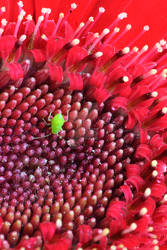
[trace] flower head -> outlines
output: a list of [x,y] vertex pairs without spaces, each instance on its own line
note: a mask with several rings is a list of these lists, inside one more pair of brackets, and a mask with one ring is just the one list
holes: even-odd
[[[166,181],[167,161],[166,126],[167,118],[166,63],[166,42],[164,38],[150,48],[150,44],[140,47],[141,38],[149,32],[149,26],[144,24],[143,29],[126,43],[126,37],[133,27],[125,21],[128,15],[125,10],[128,6],[110,23],[101,30],[102,25],[97,29],[100,20],[104,23],[105,8],[100,6],[95,16],[86,16],[87,7],[94,15],[93,1],[88,1],[88,7],[81,0],[82,18],[80,24],[76,18],[78,4],[72,3],[66,11],[58,13],[56,21],[52,20],[51,8],[42,8],[40,13],[36,12],[36,20],[30,15],[31,9],[26,13],[23,2],[18,1],[18,15],[15,22],[7,22],[4,16],[5,8],[1,7],[2,20],[0,30],[0,194],[0,248],[22,250],[26,249],[69,250],[74,248],[80,250],[98,249],[103,250],[150,249],[154,250],[165,249],[167,245],[166,233],[167,189]],[[58,5],[59,0],[54,5]]]

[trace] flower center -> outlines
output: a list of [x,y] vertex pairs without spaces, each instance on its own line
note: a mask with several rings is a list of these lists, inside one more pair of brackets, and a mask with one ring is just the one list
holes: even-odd
[[[67,82],[60,86],[55,86],[47,81],[39,86],[34,84],[33,77],[26,86],[23,86],[17,90],[14,86],[8,87],[2,94],[2,102],[5,102],[6,106],[2,113],[0,121],[1,126],[0,135],[0,155],[1,159],[0,176],[0,191],[2,195],[0,201],[1,204],[0,213],[4,220],[2,232],[12,246],[18,244],[21,231],[24,236],[29,237],[35,232],[41,221],[51,221],[55,222],[59,219],[62,220],[62,231],[76,231],[79,225],[85,223],[93,227],[101,227],[101,220],[104,218],[109,201],[117,197],[121,197],[122,193],[119,189],[126,179],[125,170],[126,165],[134,162],[134,155],[135,149],[138,144],[136,134],[132,131],[124,129],[124,124],[127,117],[112,108],[111,99],[100,105],[94,100],[89,97],[89,88],[82,91],[72,91]],[[53,115],[60,113],[66,118],[63,127],[57,134],[51,134],[51,129],[48,120],[51,111]],[[12,89],[16,92],[11,94]]]

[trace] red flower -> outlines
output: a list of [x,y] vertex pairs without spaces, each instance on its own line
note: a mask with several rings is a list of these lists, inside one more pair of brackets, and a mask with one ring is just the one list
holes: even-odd
[[105,1],[100,2],[95,0],[73,2],[36,0],[32,1],[9,1],[0,8],[1,23],[0,32],[0,194],[0,249],[23,249],[70,250],[74,248],[88,250],[146,249],[153,250],[166,249],[167,243],[167,212],[167,156],[167,118],[166,53],[167,45],[164,32],[167,21],[164,17],[167,9],[166,0],[152,2],[123,0]]

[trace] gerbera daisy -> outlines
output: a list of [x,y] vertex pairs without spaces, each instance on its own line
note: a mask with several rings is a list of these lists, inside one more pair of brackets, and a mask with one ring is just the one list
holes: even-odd
[[[141,20],[140,25],[133,29],[133,20],[141,3],[123,0],[119,6],[118,1],[112,3],[105,1],[100,5],[94,0],[89,0],[87,4],[83,1],[72,2],[67,5],[65,1],[57,1],[53,4],[48,1],[12,2],[1,6],[0,11],[1,18],[0,37],[0,249],[8,249],[25,250],[29,249],[64,250],[124,250],[143,249],[154,250],[167,249],[167,182],[166,178],[167,156],[167,92],[166,83],[167,73],[166,52],[167,46],[164,29],[167,20],[162,16],[155,22],[156,26],[149,32],[152,16],[157,14],[160,10],[165,11],[165,3],[158,7],[158,0],[151,4],[151,14]],[[148,13],[148,5],[144,5],[141,14]],[[154,35],[159,27],[159,34]],[[112,17],[111,11],[116,10]],[[156,43],[155,38],[160,39]]]

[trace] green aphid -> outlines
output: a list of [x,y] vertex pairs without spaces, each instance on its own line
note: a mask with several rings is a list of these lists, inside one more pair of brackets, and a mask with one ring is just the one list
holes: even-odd
[[62,128],[65,122],[63,115],[59,113],[60,114],[56,114],[51,120],[51,130],[52,134],[56,134],[59,133],[59,132]]

